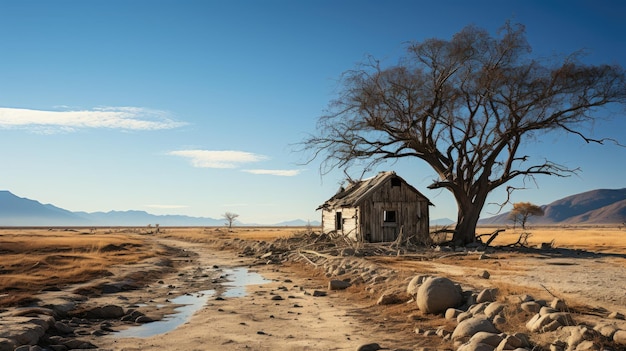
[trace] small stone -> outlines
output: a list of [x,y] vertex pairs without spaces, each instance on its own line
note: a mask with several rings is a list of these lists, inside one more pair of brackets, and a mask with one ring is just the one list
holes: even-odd
[[276,301],[284,300],[282,296],[278,295],[273,295],[275,296],[272,296],[271,300]]
[[312,295],[312,296],[316,297],[320,297],[327,296],[327,293],[324,291],[316,290],[315,289]]
[[342,290],[346,289],[352,285],[349,282],[341,280],[331,280],[329,283],[329,290]]
[[153,319],[147,316],[143,315],[136,318],[135,321],[137,323],[143,324],[148,323],[150,323],[154,321]]
[[623,314],[619,312],[613,312],[608,315],[608,318],[613,319],[618,319],[622,320],[626,319],[624,314]]
[[550,305],[550,307],[558,311],[560,311],[562,312],[567,310],[567,306],[565,302],[563,300],[556,298],[554,299],[553,299]]
[[381,349],[381,346],[377,343],[371,343],[367,344],[361,345],[355,350],[360,351],[376,351]]
[[613,335],[613,341],[618,344],[621,345],[626,345],[626,330],[617,330]]
[[541,309],[541,305],[534,301],[528,301],[530,302],[525,302],[520,305],[521,309],[524,311],[531,313],[539,313],[540,309]]
[[489,279],[490,277],[490,273],[488,271],[484,270],[480,275],[481,278],[485,279]]

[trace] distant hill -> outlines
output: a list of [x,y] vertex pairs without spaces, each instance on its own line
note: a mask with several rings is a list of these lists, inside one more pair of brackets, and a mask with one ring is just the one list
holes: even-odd
[[[623,223],[626,219],[626,188],[621,189],[598,189],[569,196],[546,205],[540,206],[543,208],[545,215],[541,217],[531,217],[528,221],[529,224],[540,224],[544,225],[557,224],[608,224]],[[509,224],[512,222],[508,218],[509,212],[488,218],[482,219],[478,223],[483,225],[496,224]]]
[[456,223],[454,220],[447,218],[439,218],[437,219],[431,219],[430,222],[430,226],[448,226],[453,224]]
[[[37,201],[17,196],[6,190],[0,192],[0,226],[145,226],[149,224],[165,226],[224,226],[224,220],[205,217],[195,217],[180,215],[156,215],[141,211],[130,210],[126,211],[92,212],[94,213],[69,211],[49,204],[43,204]],[[286,226],[307,225],[306,221],[299,220],[278,223],[274,225]],[[238,221],[237,225],[247,225]],[[320,225],[314,221],[311,225]]]
[[299,219],[295,219],[297,220],[286,221],[275,224],[277,226],[305,226],[309,225],[314,227],[316,226],[320,226],[321,222],[316,220],[312,221],[306,221]]

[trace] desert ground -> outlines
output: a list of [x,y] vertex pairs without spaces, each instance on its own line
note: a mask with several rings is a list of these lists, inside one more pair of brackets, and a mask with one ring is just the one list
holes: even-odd
[[[359,245],[337,242],[322,246],[315,228],[198,228],[0,228],[0,332],[0,350],[12,349],[22,342],[2,341],[18,316],[28,316],[47,308],[56,311],[61,306],[67,306],[67,316],[53,315],[59,323],[39,339],[38,344],[45,348],[69,338],[86,343],[65,349],[92,347],[107,350],[362,350],[381,348],[391,350],[454,350],[457,346],[444,338],[428,336],[423,331],[454,328],[453,323],[441,314],[427,314],[420,311],[405,291],[410,278],[420,274],[444,276],[460,284],[464,290],[478,291],[497,287],[500,300],[527,294],[539,299],[565,301],[576,320],[591,325],[611,312],[626,314],[626,229],[616,225],[589,227],[553,227],[507,230],[499,234],[486,251],[441,250],[436,246],[409,250],[386,243]],[[125,317],[135,311],[145,319],[140,322],[89,315],[102,306],[122,307]],[[500,330],[508,333],[525,332],[526,315],[511,313]],[[554,334],[532,335],[533,350],[549,350]],[[328,282],[333,279],[352,281],[352,285],[344,290],[331,290]],[[339,272],[336,267],[347,260],[366,269]],[[381,295],[395,294],[398,301],[392,304],[380,304]],[[607,341],[598,341],[610,350],[624,349]],[[497,228],[479,228],[480,233],[491,233]],[[617,328],[626,329],[622,320],[615,320]],[[338,245],[348,245],[350,250],[338,249]]]

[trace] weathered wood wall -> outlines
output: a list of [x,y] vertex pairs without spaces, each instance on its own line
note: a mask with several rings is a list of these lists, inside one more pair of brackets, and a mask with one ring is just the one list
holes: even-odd
[[[428,236],[428,200],[420,196],[416,193],[404,182],[399,186],[392,186],[389,180],[373,192],[371,196],[360,204],[361,216],[361,228],[364,240],[372,242],[386,242],[396,240],[401,227],[405,236],[409,235]],[[396,211],[396,223],[384,223],[384,211]]]
[[[322,228],[324,233],[331,233],[336,231],[339,234],[345,235],[354,240],[359,240],[358,235],[358,210],[355,208],[340,208],[336,209],[322,210]],[[337,211],[342,213],[342,226],[341,230],[336,230],[336,224],[335,220]]]

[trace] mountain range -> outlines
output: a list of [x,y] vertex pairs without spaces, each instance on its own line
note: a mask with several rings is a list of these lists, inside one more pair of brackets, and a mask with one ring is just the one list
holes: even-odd
[[[130,210],[126,211],[92,212],[74,212],[63,209],[50,204],[43,204],[37,201],[16,196],[9,191],[0,191],[0,226],[145,226],[149,224],[158,224],[162,226],[224,226],[225,220],[206,217],[195,217],[180,215],[156,215],[141,211]],[[572,195],[542,206],[545,214],[541,216],[530,217],[527,223],[546,225],[566,224],[570,225],[583,224],[620,224],[626,222],[626,188],[621,189],[599,189]],[[320,226],[320,221],[306,221],[298,219],[272,224],[257,224],[236,222],[240,226],[268,225],[277,226]],[[507,213],[479,220],[479,225],[496,225],[511,224]],[[431,219],[431,225],[450,225],[455,222],[447,218]]]
[[[576,225],[585,224],[621,224],[626,222],[626,188],[621,189],[601,189],[593,190],[569,196],[555,201],[547,205],[540,206],[544,212],[544,216],[537,216],[529,217],[527,224],[551,225],[560,224]],[[509,212],[495,216],[479,220],[479,225],[506,224],[513,223],[508,218]]]
[[[141,211],[132,210],[126,211],[92,212],[94,213],[68,211],[50,204],[43,204],[37,201],[16,196],[9,191],[0,191],[0,226],[145,226],[149,224],[165,226],[225,226],[225,220],[206,217],[195,217],[180,215],[156,215]],[[309,222],[299,219],[273,224],[273,226],[320,226],[320,221],[313,221]],[[248,226],[257,225],[236,222],[236,225]]]

